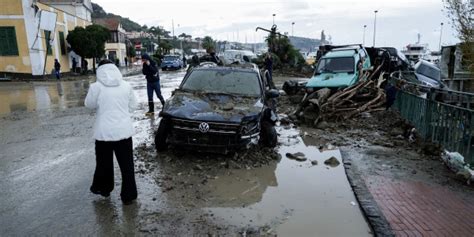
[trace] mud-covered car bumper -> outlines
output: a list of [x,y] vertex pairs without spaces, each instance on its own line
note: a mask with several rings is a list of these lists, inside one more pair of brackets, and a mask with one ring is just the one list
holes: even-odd
[[[167,141],[171,144],[188,148],[196,148],[199,150],[226,149],[226,150],[233,149],[237,149],[245,146],[252,141],[252,139],[257,138],[259,134],[256,132],[242,135],[241,131],[243,127],[239,124],[210,122],[176,119],[172,119],[171,124],[170,133]],[[204,123],[208,125],[208,130],[204,132],[200,129],[200,125]]]

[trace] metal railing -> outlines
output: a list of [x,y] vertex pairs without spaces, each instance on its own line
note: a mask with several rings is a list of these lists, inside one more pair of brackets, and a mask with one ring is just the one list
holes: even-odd
[[[441,145],[447,150],[452,152],[456,151],[463,155],[466,163],[474,167],[474,111],[471,107],[471,102],[474,98],[474,94],[461,92],[443,90],[430,88],[404,81],[392,77],[391,82],[400,82],[401,88],[398,92],[394,106],[400,112],[401,116],[408,120],[417,130],[420,135],[425,139]],[[459,100],[453,101],[456,97]]]

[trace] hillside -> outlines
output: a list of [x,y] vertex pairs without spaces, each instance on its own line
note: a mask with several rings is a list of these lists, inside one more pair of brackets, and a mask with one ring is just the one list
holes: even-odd
[[99,5],[95,3],[92,3],[93,10],[92,17],[93,19],[102,18],[119,18],[123,28],[127,31],[140,31],[142,27],[137,23],[133,21],[128,18],[125,18],[121,16],[110,13],[108,13]]
[[291,42],[294,46],[296,48],[303,52],[308,52],[315,51],[316,48],[320,45],[321,41],[322,40],[317,39],[313,39],[301,37],[296,37],[290,36],[289,38]]

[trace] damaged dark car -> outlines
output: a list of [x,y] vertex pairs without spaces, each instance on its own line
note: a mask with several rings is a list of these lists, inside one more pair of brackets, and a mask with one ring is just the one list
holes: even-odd
[[160,115],[162,118],[158,129],[155,135],[155,146],[158,151],[166,150],[169,145],[186,148],[198,151],[225,153],[242,148],[253,141],[268,147],[276,147],[277,135],[275,128],[276,117],[275,112],[275,99],[279,94],[277,90],[266,90],[267,87],[258,69],[253,65],[229,66],[206,65],[194,68],[185,76],[179,88],[174,91],[172,96],[166,103]]

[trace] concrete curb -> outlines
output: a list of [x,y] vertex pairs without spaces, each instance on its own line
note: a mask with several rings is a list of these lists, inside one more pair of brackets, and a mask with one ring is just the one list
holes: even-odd
[[352,165],[352,161],[349,154],[347,152],[341,151],[344,166],[348,180],[351,186],[354,191],[356,198],[375,236],[382,236],[391,237],[395,236],[388,222],[368,189],[357,168]]

